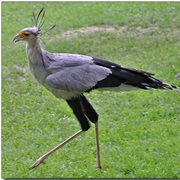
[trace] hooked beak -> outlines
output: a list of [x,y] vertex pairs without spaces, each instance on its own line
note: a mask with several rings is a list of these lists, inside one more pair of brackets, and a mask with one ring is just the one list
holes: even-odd
[[15,42],[15,43],[21,40],[21,37],[20,39],[19,35],[18,33],[15,37],[14,35],[13,42]]

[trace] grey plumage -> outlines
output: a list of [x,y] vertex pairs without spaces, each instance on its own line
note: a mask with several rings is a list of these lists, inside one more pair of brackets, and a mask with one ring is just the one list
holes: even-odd
[[98,82],[102,80],[110,74],[111,74],[111,71],[107,68],[99,66],[93,63],[93,61],[92,57],[73,54],[56,54],[55,58],[59,60],[53,63],[47,68],[52,74],[50,75],[46,78],[47,84],[51,87],[62,90],[77,93],[82,93],[94,87],[97,83]]
[[[14,42],[24,40],[27,42],[26,49],[29,65],[31,71],[36,80],[55,95],[56,97],[65,99],[73,111],[81,125],[82,131],[88,130],[90,126],[88,120],[94,123],[96,127],[97,147],[99,153],[98,146],[98,128],[97,124],[98,120],[98,115],[92,106],[89,102],[84,95],[85,92],[89,92],[95,89],[103,90],[107,90],[124,91],[138,89],[149,89],[153,88],[158,89],[178,89],[177,87],[163,82],[153,77],[153,74],[151,73],[127,67],[121,66],[112,62],[107,61],[99,58],[77,54],[59,53],[51,53],[47,51],[42,48],[40,40],[41,28],[43,24],[43,18],[45,14],[44,8],[38,13],[37,19],[33,13],[33,21],[35,24],[35,26],[21,30],[14,38]],[[39,165],[44,159],[53,152],[49,152],[48,154],[40,158],[32,167]],[[100,153],[98,159],[98,167],[101,168],[100,159]],[[75,137],[82,133],[80,132],[76,134],[73,136]],[[41,14],[43,15],[40,21],[39,20]],[[68,140],[64,143],[66,143],[70,140]],[[61,144],[58,148],[62,146]]]

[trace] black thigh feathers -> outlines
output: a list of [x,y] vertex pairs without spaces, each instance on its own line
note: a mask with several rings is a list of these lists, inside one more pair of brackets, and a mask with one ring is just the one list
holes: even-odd
[[98,121],[98,115],[97,113],[90,103],[84,95],[80,95],[82,96],[69,100],[67,100],[67,102],[72,109],[80,124],[83,131],[87,131],[90,127],[88,120],[88,119],[92,122],[94,123]]

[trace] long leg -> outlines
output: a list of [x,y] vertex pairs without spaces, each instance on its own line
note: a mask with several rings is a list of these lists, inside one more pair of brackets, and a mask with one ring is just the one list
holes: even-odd
[[74,139],[85,131],[81,130],[71,136],[60,144],[45,154],[38,159],[30,168],[31,169],[36,167],[41,164],[44,160],[45,159],[48,157],[57,150],[69,142]]
[[88,130],[90,127],[90,126],[86,117],[84,113],[84,109],[82,104],[79,98],[75,98],[77,99],[67,100],[67,102],[72,109],[74,113],[79,121],[81,125],[82,130],[78,131],[78,132],[71,136],[63,142],[45,154],[38,159],[30,168],[31,169],[37,166],[43,162],[45,158],[46,159],[48,157],[54,152],[60,148],[64,145],[78,136],[83,132]]
[[100,170],[102,169],[100,155],[100,149],[99,136],[98,121],[98,115],[97,113],[90,103],[85,96],[81,96],[81,101],[83,104],[83,108],[84,106],[85,113],[89,119],[89,120],[95,124],[95,128],[96,140],[97,156],[98,169]]
[[39,165],[48,157],[57,150],[70,141],[74,139],[78,136],[85,131],[87,131],[90,127],[87,119],[86,116],[94,123],[95,123],[96,141],[97,151],[97,156],[98,168],[101,169],[100,151],[99,144],[98,124],[98,115],[92,106],[86,98],[87,97],[83,96],[80,98],[69,100],[67,100],[67,102],[72,109],[73,111],[80,123],[82,128],[83,129],[79,131],[54,148],[39,158],[30,168],[31,169],[38,166]]
[[96,143],[97,153],[97,157],[98,169],[101,170],[102,169],[100,155],[100,149],[99,138],[99,134],[98,121],[95,123],[95,127],[96,139]]

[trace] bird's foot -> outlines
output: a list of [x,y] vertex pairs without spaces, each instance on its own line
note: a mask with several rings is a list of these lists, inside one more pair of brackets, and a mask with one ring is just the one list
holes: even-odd
[[31,166],[30,167],[29,169],[32,169],[38,166],[42,163],[45,158],[46,157],[42,156]]
[[102,172],[102,166],[98,166],[98,168],[97,166],[98,170]]

